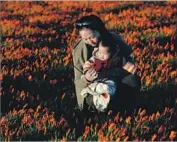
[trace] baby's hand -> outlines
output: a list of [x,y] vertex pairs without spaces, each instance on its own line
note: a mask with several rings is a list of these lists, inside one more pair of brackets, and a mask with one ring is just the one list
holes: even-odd
[[86,72],[85,76],[88,81],[92,81],[96,79],[98,76],[98,75],[94,68],[93,67],[91,68]]
[[97,65],[91,60],[89,60],[89,64],[91,67],[95,67]]

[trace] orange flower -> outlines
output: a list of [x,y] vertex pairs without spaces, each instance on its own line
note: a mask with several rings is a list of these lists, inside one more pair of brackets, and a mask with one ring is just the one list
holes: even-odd
[[158,137],[156,136],[158,135],[154,134],[151,139],[153,141]]
[[34,111],[31,107],[28,111],[28,112],[33,113]]
[[72,130],[69,128],[66,133],[67,136],[70,132]]
[[102,138],[103,137],[103,133],[102,130],[99,130],[98,133],[98,137]]
[[119,112],[114,118],[114,122],[116,122],[117,124],[119,117]]
[[109,140],[112,141],[113,141],[114,136],[112,132],[109,137]]
[[41,131],[42,129],[41,123],[38,121],[36,123],[38,131]]
[[103,130],[108,126],[108,122],[107,121],[103,124],[102,128]]
[[20,133],[20,129],[19,129],[16,134],[18,137]]
[[31,74],[28,78],[29,81],[32,81],[32,76]]
[[108,132],[109,131],[115,128],[116,127],[115,123],[111,123],[108,128]]
[[25,112],[25,110],[24,109],[20,109],[19,112],[19,114],[24,114]]
[[142,119],[142,122],[146,121],[148,118],[148,116],[144,116]]
[[37,118],[39,115],[39,113],[37,112],[34,113],[34,118]]
[[70,58],[70,53],[68,56],[64,57],[63,62],[64,60],[64,66],[67,66],[69,64],[71,56]]
[[119,120],[121,123],[123,119],[122,117],[122,115]]
[[38,105],[36,111],[37,112],[41,109],[41,105]]
[[174,140],[177,136],[177,131],[171,131],[170,136],[169,134],[169,139],[172,140]]
[[127,124],[131,124],[131,117],[129,117],[131,116],[127,117],[125,121]]
[[120,140],[119,136],[116,140],[116,142],[119,142]]
[[47,129],[45,125],[44,127],[44,135],[46,135],[47,131]]
[[171,114],[174,113],[174,108],[171,108],[170,111]]
[[45,73],[43,76],[44,81],[45,80],[47,75]]
[[148,76],[146,78],[146,85],[149,86],[152,82],[151,78]]
[[5,124],[6,120],[4,116],[3,116],[0,121],[0,124],[3,125]]
[[155,116],[155,114],[153,113],[150,118],[152,119],[150,120],[154,120]]
[[61,141],[62,142],[66,142],[67,140],[64,136]]
[[63,116],[62,118],[61,116],[61,118],[58,124],[60,125],[66,121]]
[[113,111],[111,110],[108,111],[108,116],[112,114]]
[[160,116],[159,110],[156,114],[156,118],[159,118]]
[[128,141],[129,137],[128,135],[124,140],[124,141]]
[[108,140],[108,137],[103,137],[102,140],[102,142],[108,142],[109,138]]
[[142,108],[139,108],[138,113],[139,115],[141,112]]
[[144,116],[146,114],[146,110],[144,109],[140,114],[140,116]]
[[90,129],[90,127],[88,126],[85,127],[85,132],[89,133]]
[[27,107],[28,103],[26,103],[23,107],[23,109]]
[[162,124],[159,128],[157,133],[159,134],[163,132],[164,130],[164,126]]
[[64,93],[61,98],[61,100],[63,100],[66,94]]

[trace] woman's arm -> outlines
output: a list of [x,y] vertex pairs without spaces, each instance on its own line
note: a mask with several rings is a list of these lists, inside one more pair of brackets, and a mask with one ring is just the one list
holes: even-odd
[[82,78],[83,72],[83,66],[85,62],[87,59],[87,49],[83,41],[81,39],[74,47],[72,54],[73,59],[74,73],[74,79],[75,85],[80,86],[80,85],[83,86],[83,85],[86,86],[87,82],[85,78],[83,76]]
[[126,63],[123,67],[123,69],[131,73],[131,74],[135,74],[137,72],[137,68],[136,65],[131,62],[126,62]]
[[[87,84],[88,84],[96,78],[94,77],[96,72],[92,67],[87,68],[87,66],[85,66],[85,63],[89,63],[87,62],[89,54],[88,52],[89,52],[85,44],[81,39],[75,46],[72,53],[73,58],[74,74],[75,79],[74,79],[76,87],[77,86],[87,86]],[[84,71],[89,70],[86,72]]]
[[118,42],[120,49],[120,51],[123,57],[123,66],[122,66],[124,70],[128,71],[129,73],[134,74],[137,72],[137,68],[135,64],[134,65],[133,56],[133,51],[131,47],[125,42],[121,36],[118,37]]

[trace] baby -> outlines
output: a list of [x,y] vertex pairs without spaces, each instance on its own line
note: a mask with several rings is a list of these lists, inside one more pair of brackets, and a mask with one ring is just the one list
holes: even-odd
[[[84,89],[82,90],[81,95],[86,98],[87,94],[93,95],[93,102],[96,108],[101,111],[104,111],[107,107],[110,101],[110,97],[115,95],[116,90],[117,86],[115,82],[114,81],[107,78],[106,79],[106,69],[110,68],[116,65],[116,66],[121,65],[121,58],[118,58],[112,65],[111,60],[112,59],[117,56],[118,51],[110,46],[104,46],[107,45],[107,44],[103,42],[100,42],[99,47],[94,49],[93,54],[93,55],[88,61],[87,60],[83,66],[83,70],[84,74],[91,68],[94,67],[97,73],[97,74],[94,81]],[[104,77],[100,79],[97,78],[99,72],[103,72],[105,75],[105,77]]]

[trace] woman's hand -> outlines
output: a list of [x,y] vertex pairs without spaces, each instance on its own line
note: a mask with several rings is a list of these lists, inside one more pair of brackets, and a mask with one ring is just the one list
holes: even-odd
[[133,74],[135,74],[135,73],[137,69],[137,68],[133,63],[129,62],[127,62],[123,67],[123,69],[128,71],[129,72]]
[[98,75],[94,67],[91,68],[86,72],[85,77],[87,80],[91,82],[92,81],[96,79]]

